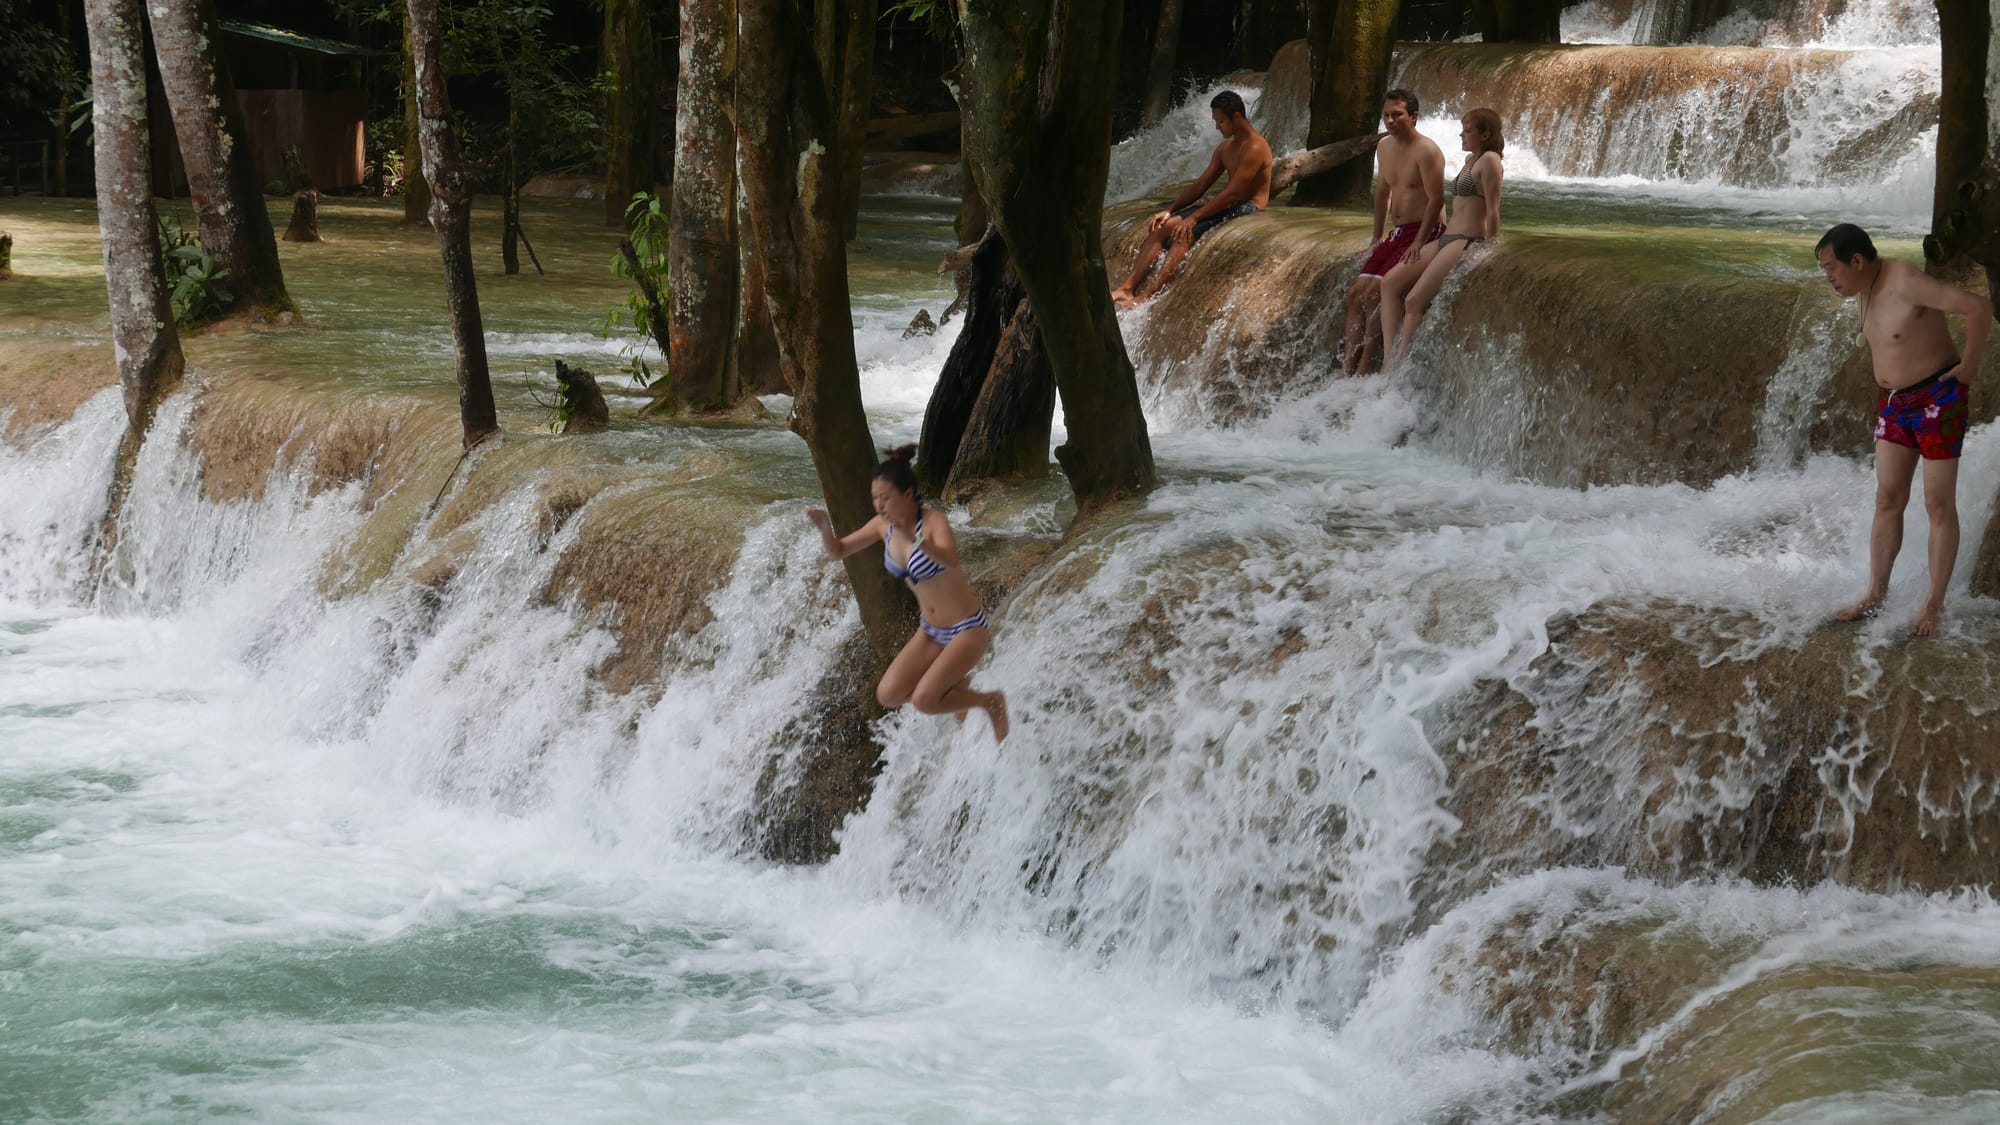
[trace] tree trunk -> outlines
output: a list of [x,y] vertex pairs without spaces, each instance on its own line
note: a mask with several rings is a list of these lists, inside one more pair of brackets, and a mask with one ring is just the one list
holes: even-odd
[[[862,407],[848,296],[844,240],[840,231],[838,142],[801,0],[762,0],[741,7],[738,62],[743,185],[750,220],[765,263],[764,283],[782,366],[795,394],[790,425],[808,444],[835,527],[848,532],[874,517],[868,489],[877,457]],[[884,667],[909,636],[915,618],[910,597],[875,560],[862,553],[845,561],[875,659]]]
[[1307,177],[1322,174],[1363,155],[1373,153],[1383,134],[1369,133],[1286,156],[1274,161],[1270,194],[1273,199],[1287,188]]
[[606,225],[623,230],[626,210],[635,192],[653,189],[653,96],[657,72],[653,32],[645,0],[606,0],[602,58],[607,71],[606,154]]
[[960,9],[963,66],[957,94],[968,123],[966,156],[1026,289],[1057,380],[1071,440],[1056,452],[1083,510],[1152,487],[1155,469],[1133,369],[1124,345],[1106,284],[1100,228],[1108,169],[1121,4],[1072,4],[1056,0],[965,0]]
[[11,280],[14,276],[11,266],[11,259],[14,243],[13,237],[7,231],[0,231],[0,280]]
[[840,72],[841,92],[837,105],[841,161],[841,216],[844,237],[851,241],[858,236],[858,216],[865,143],[873,93],[875,30],[878,0],[844,0],[845,29]]
[[[985,201],[980,191],[972,163],[962,155],[960,163],[961,185],[961,204],[954,222],[956,241],[961,246],[971,245],[982,240],[990,221]],[[970,153],[970,139],[967,133],[967,120],[961,113],[960,134],[960,154]]]
[[722,411],[734,405],[741,392],[736,349],[740,315],[741,281],[739,274],[736,113],[737,0],[680,0],[680,51],[677,104],[675,165],[669,226],[667,378],[656,386],[654,408],[673,413]]
[[403,161],[403,181],[404,223],[410,225],[427,225],[431,196],[423,168],[420,122],[416,89],[415,55],[410,26],[406,11],[403,39],[403,79],[401,88],[404,112]]
[[741,394],[790,394],[792,389],[780,362],[777,341],[764,288],[764,269],[748,213],[748,204],[741,189],[743,146],[739,136],[737,214],[739,291],[738,316],[734,349]]
[[[1312,80],[1308,148],[1318,148],[1344,138],[1375,133],[1387,87],[1399,0],[1318,0],[1309,12],[1308,39]],[[1372,187],[1372,162],[1351,162],[1300,181],[1293,200],[1299,204],[1346,205],[1368,198]]]
[[424,170],[433,197],[429,217],[439,243],[457,363],[456,372],[464,446],[468,449],[499,430],[490,378],[474,274],[470,233],[471,187],[453,128],[442,60],[442,34],[437,22],[437,0],[407,0],[412,42]]
[[261,182],[220,40],[213,0],[151,0],[149,14],[158,65],[186,171],[201,241],[220,267],[229,271],[230,309],[278,311],[294,307],[285,288],[273,227],[262,193]]
[[[1472,0],[1473,18],[1481,33],[1482,41],[1490,43],[1560,43],[1560,15],[1563,0]],[[1678,11],[1684,24],[1694,11],[1696,3],[1660,5],[1655,12]],[[1671,41],[1679,42],[1687,34],[1684,26]],[[1655,15],[1656,24],[1660,17]]]
[[308,190],[295,193],[293,197],[293,213],[283,240],[289,242],[314,243],[322,241],[317,225],[316,207],[318,195],[316,191]]
[[113,343],[128,424],[118,451],[100,556],[108,550],[138,452],[160,402],[179,385],[185,368],[169,297],[159,245],[152,191],[145,69],[140,0],[87,0],[84,8],[94,93],[94,158],[98,212]]
[[1003,333],[1026,295],[1008,257],[1004,241],[997,232],[988,232],[972,251],[961,327],[928,402],[914,467],[928,486],[941,491],[949,477]]
[[510,93],[509,100],[502,200],[502,260],[504,276],[514,276],[520,274],[519,255],[519,190],[516,154],[516,137],[518,129],[518,116],[515,100]]
[[[1983,0],[1937,0],[1942,44],[1942,79],[1933,229],[1923,242],[1927,263],[1933,271],[1956,277],[1983,269],[1989,294],[2000,299],[2000,22]],[[2000,596],[2000,518],[1989,519],[1972,572],[1971,592],[1984,597]]]
[[1171,106],[1172,82],[1183,0],[1161,0],[1142,112],[1142,124],[1148,126],[1155,124],[1163,118]]
[[1023,299],[1003,333],[944,490],[945,496],[959,496],[980,481],[1042,477],[1048,472],[1048,453],[1057,388],[1046,348],[1042,346],[1032,307]]
[[57,92],[57,104],[54,110],[54,130],[52,140],[54,160],[54,192],[57,197],[68,197],[68,158],[70,141],[70,107],[75,94],[66,77],[71,73],[73,44],[70,3],[57,4],[58,34],[64,49],[63,69],[67,80]]

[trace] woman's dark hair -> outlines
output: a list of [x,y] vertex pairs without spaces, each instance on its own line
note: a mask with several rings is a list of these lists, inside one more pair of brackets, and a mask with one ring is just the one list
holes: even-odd
[[1233,90],[1224,90],[1213,97],[1210,103],[1211,109],[1223,112],[1226,117],[1247,116],[1247,107],[1242,97]]
[[886,481],[899,491],[914,493],[918,490],[918,482],[912,467],[912,461],[917,449],[917,445],[910,444],[890,449],[883,449],[886,458],[873,470],[872,479]]
[[1866,261],[1877,261],[1877,251],[1870,237],[1862,228],[1850,223],[1843,223],[1830,228],[1815,246],[1815,256],[1820,249],[1831,247],[1835,259],[1843,263],[1850,263],[1855,255],[1859,254]]
[[1490,108],[1480,107],[1468,111],[1462,119],[1464,123],[1472,127],[1480,133],[1483,139],[1482,146],[1476,156],[1485,152],[1504,153],[1504,140],[1501,120],[1497,112]]

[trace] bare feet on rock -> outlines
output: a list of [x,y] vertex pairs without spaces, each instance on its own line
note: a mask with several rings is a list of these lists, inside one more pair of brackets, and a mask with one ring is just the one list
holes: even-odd
[[1834,616],[1834,620],[1841,622],[1855,622],[1874,618],[1880,614],[1884,598],[1872,595],[1859,602],[1839,611]]
[[1918,637],[1934,636],[1939,630],[1942,610],[1940,605],[1926,603],[1920,611],[1910,630],[1912,635]]

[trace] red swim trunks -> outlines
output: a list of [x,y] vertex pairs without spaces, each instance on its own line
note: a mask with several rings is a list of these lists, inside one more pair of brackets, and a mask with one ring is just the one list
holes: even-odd
[[1874,439],[1918,450],[1924,460],[1956,459],[1960,456],[1968,421],[1969,396],[1960,382],[1941,373],[1897,391],[1883,391],[1878,400],[1878,416],[1874,431]]
[[[1411,222],[1396,227],[1377,245],[1364,264],[1360,277],[1382,277],[1401,260],[1405,252],[1410,248],[1421,223]],[[1433,227],[1427,242],[1435,241],[1442,234],[1442,224]]]

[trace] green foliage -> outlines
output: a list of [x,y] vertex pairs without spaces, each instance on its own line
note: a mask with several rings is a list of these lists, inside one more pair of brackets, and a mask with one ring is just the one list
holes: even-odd
[[53,27],[46,26],[28,0],[0,0],[0,67],[0,131],[27,126],[29,122],[55,124],[58,107],[65,105],[88,85],[88,75],[79,66],[75,51]]
[[[636,191],[626,211],[627,236],[645,273],[659,292],[665,292],[668,284],[669,220],[666,201],[652,192]],[[650,383],[656,374],[639,353],[652,336],[649,326],[651,311],[641,290],[636,283],[621,305],[612,306],[594,326],[605,337],[623,337],[622,355],[627,370],[642,387]],[[633,278],[632,267],[621,252],[612,258],[611,270],[618,277]]]
[[950,37],[952,25],[952,7],[943,0],[897,0],[882,9],[880,19],[893,25],[899,22],[907,22],[934,38],[942,40]]
[[212,255],[200,242],[195,232],[187,230],[170,218],[162,217],[158,220],[160,245],[175,320],[179,326],[186,328],[216,318],[233,298],[233,293],[221,283],[229,279],[228,271],[218,267]]
[[460,133],[468,159],[497,184],[508,178],[507,159],[530,170],[578,166],[594,158],[600,130],[596,94],[589,80],[580,80],[572,67],[578,48],[556,41],[552,32],[553,9],[543,0],[464,0],[445,9],[444,47],[448,73],[488,79],[505,95],[505,119],[462,121]]
[[368,161],[362,179],[377,178],[382,196],[401,194],[406,166],[402,150],[404,142],[404,122],[400,111],[368,124],[365,135],[365,153]]

